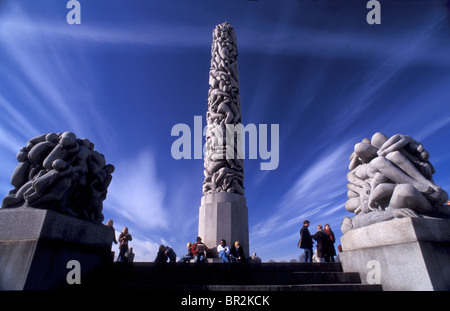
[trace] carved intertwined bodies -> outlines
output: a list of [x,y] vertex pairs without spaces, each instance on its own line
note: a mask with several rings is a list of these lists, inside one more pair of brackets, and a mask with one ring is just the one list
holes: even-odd
[[398,134],[389,138],[381,133],[376,133],[371,140],[366,139],[355,145],[355,150],[350,159],[349,172],[347,176],[349,182],[348,187],[348,200],[346,204],[346,210],[357,214],[361,212],[365,213],[378,210],[408,208],[419,213],[432,213],[448,199],[448,194],[433,182],[432,176],[434,169],[428,159],[429,155],[422,144],[405,135]]
[[21,148],[17,156],[18,164],[11,178],[11,183],[14,187],[2,201],[2,208],[16,208],[22,206],[49,209],[61,213],[97,222],[103,221],[102,202],[106,197],[107,189],[111,181],[114,168],[111,164],[107,164],[103,155],[94,150],[94,144],[87,139],[77,138],[75,134],[70,132],[62,133],[48,133],[33,138],[28,141],[26,147]]
[[429,155],[422,144],[405,135],[397,134],[389,138],[381,133],[377,133],[370,139],[365,139],[360,143],[356,144],[350,159],[348,178],[348,199],[345,205],[346,210],[357,215],[353,217],[344,217],[341,228],[343,234],[350,230],[397,218],[410,217],[436,217],[450,218],[450,209],[444,204],[448,199],[448,193],[434,183],[432,176],[435,171],[429,160]]
[[213,40],[211,50],[211,66],[209,76],[208,108],[207,115],[206,148],[204,166],[205,179],[203,185],[203,193],[208,194],[216,192],[226,192],[244,194],[243,179],[243,161],[236,155],[239,153],[238,138],[239,133],[232,131],[232,137],[227,137],[227,125],[237,125],[241,123],[239,87],[239,80],[237,68],[237,49],[235,32],[231,25],[226,22],[217,26],[213,32]]

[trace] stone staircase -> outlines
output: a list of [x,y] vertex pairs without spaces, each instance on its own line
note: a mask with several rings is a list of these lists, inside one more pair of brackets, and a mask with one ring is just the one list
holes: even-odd
[[185,264],[181,263],[169,264],[139,263],[112,263],[107,266],[97,269],[90,274],[84,277],[81,287],[87,289],[115,289],[119,288],[145,290],[200,291],[382,291],[381,285],[363,285],[358,273],[343,272],[341,263],[270,263],[248,264],[229,264],[215,263]]

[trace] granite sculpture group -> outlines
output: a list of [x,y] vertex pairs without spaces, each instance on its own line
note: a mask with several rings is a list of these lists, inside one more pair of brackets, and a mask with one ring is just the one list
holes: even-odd
[[362,142],[355,145],[354,150],[350,158],[349,172],[347,176],[348,182],[348,199],[345,205],[346,210],[355,214],[353,218],[346,217],[342,224],[342,231],[345,235],[347,231],[375,223],[396,218],[424,216],[443,217],[450,217],[450,210],[443,205],[448,199],[448,194],[439,186],[434,184],[432,176],[435,172],[434,168],[429,161],[429,154],[421,143],[406,135],[397,134],[389,138],[383,134],[378,132],[370,139],[365,138]]
[[17,156],[18,164],[11,178],[11,183],[15,188],[3,199],[2,208],[14,208],[22,206],[47,209],[79,218],[101,223],[104,218],[102,213],[103,201],[106,197],[108,187],[111,181],[114,165],[106,164],[104,156],[100,153],[94,150],[94,144],[87,139],[81,139],[71,132],[51,133],[41,135],[31,139],[27,143],[26,147],[21,148]]
[[448,205],[444,205],[448,199],[448,193],[433,182],[434,167],[429,160],[429,154],[422,144],[409,136],[398,134],[388,137],[378,132],[373,135],[371,139],[366,138],[355,145],[350,160],[348,179],[348,199],[345,205],[346,211],[357,214],[353,217],[344,217],[341,228],[342,233],[340,258],[344,272],[358,272],[364,284],[382,284],[383,290],[406,290],[411,291],[422,290],[450,290],[450,267],[448,263],[450,259],[450,210]]
[[[112,164],[107,164],[103,155],[94,150],[94,144],[87,139],[80,139],[72,132],[44,134],[29,140],[17,155],[18,164],[11,178],[11,184],[15,187],[3,198],[0,222],[0,289],[32,289],[53,288],[65,277],[67,260],[79,258],[86,273],[109,260],[113,229],[100,224],[104,218],[102,210],[114,168]],[[366,138],[355,145],[350,161],[345,209],[356,216],[344,218],[341,229],[343,233],[341,258],[344,271],[356,271],[363,275],[366,270],[367,262],[378,261],[383,269],[382,281],[386,289],[449,289],[450,270],[448,263],[450,256],[450,221],[439,218],[450,218],[450,209],[443,204],[448,201],[448,193],[433,182],[434,168],[429,160],[429,154],[421,143],[408,136],[399,134],[390,137],[378,132],[370,139]],[[233,27],[226,22],[214,28],[209,83],[206,141],[205,145],[203,195],[199,212],[199,234],[207,245],[217,245],[219,240],[241,241],[246,254],[249,254],[248,211],[244,194],[244,167],[239,147],[240,133],[229,129],[241,124],[241,108],[239,92],[236,37]],[[52,274],[56,280],[43,284],[41,280]],[[404,281],[408,276],[421,282]]]
[[[208,110],[206,115],[207,121],[206,144],[206,151],[204,157],[204,172],[203,195],[220,192],[244,194],[243,181],[244,177],[243,160],[237,156],[239,152],[238,138],[230,129],[229,125],[237,125],[241,123],[240,102],[237,63],[237,50],[235,32],[232,26],[226,22],[217,26],[213,32],[213,39],[211,51],[211,64],[209,76]],[[234,135],[228,138],[227,135]]]

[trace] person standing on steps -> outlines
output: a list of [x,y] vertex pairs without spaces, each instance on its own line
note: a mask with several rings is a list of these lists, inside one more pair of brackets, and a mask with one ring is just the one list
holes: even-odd
[[318,230],[312,237],[313,239],[317,241],[317,257],[322,259],[323,257],[325,261],[326,262],[330,262],[329,253],[330,245],[331,241],[329,237],[323,230],[323,229],[322,225],[318,225]]
[[126,262],[127,260],[127,258],[125,256],[125,255],[128,250],[128,242],[132,240],[132,237],[130,233],[129,235],[128,228],[129,227],[124,227],[123,230],[119,236],[119,238],[118,240],[120,244],[119,248],[120,250],[117,262]]
[[304,250],[305,260],[304,262],[312,262],[313,250],[313,241],[310,233],[308,228],[310,223],[308,220],[304,220],[303,225],[303,226],[300,231],[300,239],[298,243],[298,247]]
[[[109,219],[106,224],[105,226],[108,227],[112,228],[111,235],[112,241],[114,244],[118,244],[117,240],[116,239],[114,226],[113,225],[114,223],[112,219]],[[111,261],[114,261],[114,258],[115,252],[111,250]]]
[[329,259],[331,262],[335,262],[334,256],[336,256],[336,253],[334,245],[335,241],[335,237],[334,233],[331,229],[330,225],[326,223],[324,231],[329,237],[330,238],[328,256],[329,254]]

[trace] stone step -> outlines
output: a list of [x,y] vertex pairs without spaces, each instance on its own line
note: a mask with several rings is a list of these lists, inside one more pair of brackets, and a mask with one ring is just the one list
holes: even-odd
[[131,280],[139,282],[141,281],[149,283],[156,282],[172,282],[176,280],[180,283],[200,283],[204,284],[231,283],[236,284],[262,282],[276,283],[284,280],[286,282],[300,282],[305,283],[346,281],[349,277],[351,282],[355,282],[359,275],[355,274],[343,274],[341,265],[337,263],[325,264],[320,263],[318,264],[260,264],[256,265],[252,264],[184,264],[180,263],[172,264],[136,263],[131,264],[115,263],[100,272],[103,274],[102,278],[112,281],[116,281],[126,282]]
[[108,269],[116,273],[134,273],[139,274],[143,273],[150,274],[160,271],[178,273],[187,273],[191,272],[206,273],[214,271],[216,273],[228,273],[251,272],[290,272],[294,271],[303,272],[343,272],[342,265],[339,263],[271,263],[249,264],[240,264],[234,263],[230,264],[224,263],[206,263],[196,264],[192,263],[188,264],[181,263],[165,264],[160,264],[139,262],[137,263],[113,263]]
[[219,292],[284,292],[307,291],[382,291],[381,285],[346,284],[304,284],[282,285],[277,284],[257,285],[197,285],[175,284],[159,284],[137,283],[120,283],[120,288],[118,284],[103,284],[97,288],[106,289],[112,289],[123,288],[127,290],[163,291],[185,291],[194,292],[198,291]]
[[[207,285],[198,290],[217,291],[381,291],[382,289],[381,285],[374,285],[352,284],[343,284],[307,284],[299,285],[301,284],[289,285],[221,285]],[[190,288],[190,290],[195,290],[194,288]]]
[[215,274],[207,276],[204,275],[196,277],[192,275],[181,275],[177,277],[170,275],[156,274],[150,277],[142,276],[137,276],[121,277],[113,276],[107,280],[111,283],[131,283],[154,284],[171,284],[175,283],[193,285],[254,285],[277,284],[281,285],[298,284],[333,284],[360,283],[360,276],[356,273],[344,273],[298,272],[290,273],[247,273],[239,275],[231,274],[227,276]]
[[343,273],[341,263],[273,263],[251,264],[227,264],[219,263],[185,264],[180,263],[172,264],[138,263],[115,263],[98,270],[87,278],[83,283],[85,287],[105,288],[116,288],[160,290],[191,290],[196,291],[200,290],[215,291],[307,291],[364,290],[381,290],[381,286],[372,286],[362,285],[359,273]]
[[185,273],[178,275],[170,273],[157,272],[153,274],[143,274],[139,275],[135,274],[129,275],[113,276],[109,281],[126,283],[127,282],[170,284],[174,283],[187,284],[205,284],[234,285],[247,284],[251,285],[258,284],[322,284],[345,283],[361,283],[360,278],[358,273],[328,272],[281,272],[277,273],[273,272],[239,273],[241,274],[229,273],[211,273],[207,274],[191,273]]

